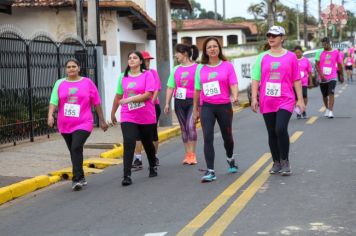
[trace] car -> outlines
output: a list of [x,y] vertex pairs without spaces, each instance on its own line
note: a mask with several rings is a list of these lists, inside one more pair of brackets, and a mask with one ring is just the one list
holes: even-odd
[[313,50],[305,51],[303,54],[303,56],[309,60],[312,65],[312,81],[314,86],[317,87],[319,84],[318,76],[317,71],[315,65],[315,58],[316,54],[322,49],[317,49]]

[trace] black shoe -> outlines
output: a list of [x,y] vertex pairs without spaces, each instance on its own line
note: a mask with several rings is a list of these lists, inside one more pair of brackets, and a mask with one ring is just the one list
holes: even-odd
[[124,176],[124,177],[121,184],[123,185],[121,186],[127,186],[132,184],[132,180],[131,180],[130,176]]
[[135,159],[132,166],[132,169],[139,170],[141,170],[143,168],[142,161],[138,159]]
[[81,190],[83,186],[80,182],[75,181],[73,182],[72,183],[72,189],[73,191],[77,191]]
[[302,118],[301,114],[297,114],[297,119],[301,119]]
[[149,170],[149,177],[156,177],[158,175],[157,170],[157,168],[155,167],[150,167]]
[[159,160],[156,156],[155,159],[155,166],[160,166]]
[[307,119],[307,115],[306,112],[303,112],[302,114],[302,118],[305,119]]

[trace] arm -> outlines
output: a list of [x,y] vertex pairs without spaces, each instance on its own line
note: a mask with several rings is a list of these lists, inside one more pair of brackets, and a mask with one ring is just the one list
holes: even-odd
[[108,129],[108,126],[104,119],[103,113],[102,109],[100,105],[96,105],[95,107],[94,105],[94,108],[97,114],[98,114],[99,120],[99,124],[101,128],[104,132]]
[[258,93],[259,85],[259,81],[255,80],[252,80],[251,89],[252,97],[251,106],[252,110],[256,113],[258,108]]
[[338,63],[338,67],[340,74],[340,79],[342,83],[344,81],[343,70],[343,64],[342,63]]
[[326,79],[324,75],[320,69],[320,62],[318,61],[315,62],[315,67],[318,74],[321,78],[324,82]]
[[238,84],[233,84],[235,85],[231,85],[230,88],[230,92],[232,96],[232,101],[233,105],[237,106],[238,104]]
[[151,98],[153,92],[149,91],[146,91],[145,93],[138,95],[130,97],[124,99],[120,99],[119,104],[121,105],[129,103],[135,103],[144,102],[149,99]]
[[170,111],[170,107],[171,101],[173,94],[174,89],[167,87],[166,94],[166,98],[164,111],[167,115]]
[[55,104],[50,104],[49,106],[48,117],[48,121],[47,119],[48,126],[52,128],[54,124],[54,119],[53,115],[57,107],[58,106],[53,105]]
[[155,103],[159,94],[159,91],[157,90],[153,92],[152,102]]
[[120,100],[121,100],[123,96],[124,95],[116,94],[114,99],[111,113],[111,120],[113,124],[116,124],[117,122],[117,120],[115,115],[118,108],[120,104]]
[[296,106],[298,106],[302,113],[303,112],[305,111],[305,106],[302,93],[302,87],[301,80],[295,80],[294,82],[294,86],[297,96],[297,102]]
[[200,92],[202,91],[198,90],[195,90],[194,94],[193,105],[193,118],[196,122],[199,117],[199,108],[198,110],[200,98]]

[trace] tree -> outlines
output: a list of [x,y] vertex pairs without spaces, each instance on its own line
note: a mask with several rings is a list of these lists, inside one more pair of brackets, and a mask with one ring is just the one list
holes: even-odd
[[[178,10],[172,10],[172,14],[171,15],[173,20],[180,21],[178,20],[195,19],[215,19],[215,13],[212,11],[206,11],[206,9],[202,8],[201,4],[193,0],[191,1],[192,5],[192,12],[190,12],[186,10],[176,9]],[[218,20],[222,20],[224,18],[219,14],[217,14]]]

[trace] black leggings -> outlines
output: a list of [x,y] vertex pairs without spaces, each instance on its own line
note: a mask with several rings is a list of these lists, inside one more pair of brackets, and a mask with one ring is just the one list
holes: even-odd
[[281,160],[288,160],[289,152],[289,146],[290,144],[288,132],[288,126],[292,113],[288,111],[280,109],[279,111],[270,113],[263,114],[263,115],[268,133],[268,137],[270,149],[272,156],[274,162],[278,162]]
[[214,140],[214,131],[215,121],[217,121],[224,141],[224,145],[226,152],[227,157],[230,158],[233,156],[234,142],[232,134],[232,125],[233,113],[231,103],[225,104],[210,104],[204,103],[201,110],[201,123],[203,132],[204,140],[204,153],[207,166],[208,169],[214,169],[214,163],[215,153],[213,144]]
[[134,153],[137,137],[139,137],[142,143],[148,159],[150,168],[155,166],[155,148],[153,142],[153,137],[155,130],[156,124],[139,124],[128,122],[121,123],[121,128],[123,136],[124,150],[124,176],[131,176],[131,170]]
[[83,163],[83,150],[84,144],[89,136],[90,136],[90,132],[82,130],[78,130],[71,133],[66,134],[62,133],[62,134],[67,146],[70,153],[72,165],[72,169],[73,177],[71,181],[76,182],[84,178]]

